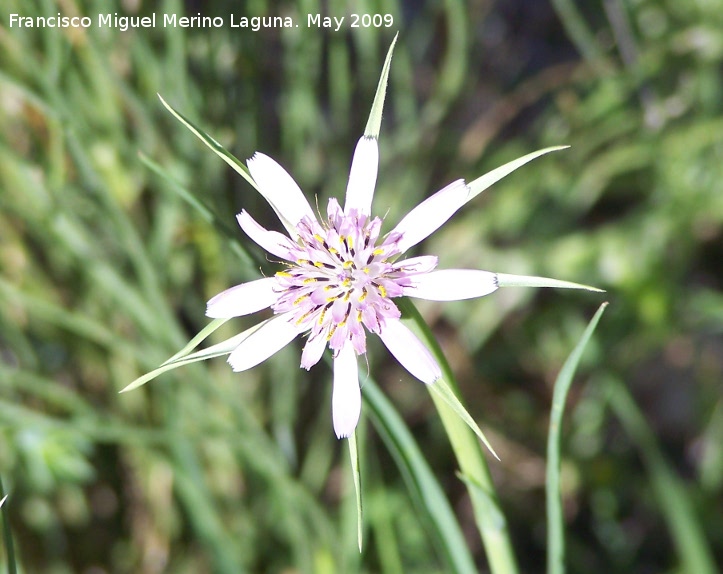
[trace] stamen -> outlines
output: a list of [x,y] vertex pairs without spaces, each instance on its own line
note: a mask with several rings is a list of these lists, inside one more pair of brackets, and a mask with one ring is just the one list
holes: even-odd
[[296,299],[293,303],[294,306],[298,306],[300,303],[302,301],[310,296],[308,293],[303,295],[302,295]]

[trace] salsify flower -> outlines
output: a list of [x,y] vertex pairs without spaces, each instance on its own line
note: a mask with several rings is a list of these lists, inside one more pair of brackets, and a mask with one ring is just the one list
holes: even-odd
[[440,367],[428,349],[400,319],[401,313],[394,300],[403,296],[438,301],[462,300],[490,294],[500,286],[500,275],[485,270],[467,269],[436,270],[439,259],[431,254],[404,259],[400,257],[444,224],[468,199],[471,190],[462,179],[453,182],[415,207],[388,233],[381,235],[383,219],[370,215],[378,168],[377,138],[364,136],[359,140],[353,157],[343,209],[335,197],[329,200],[325,218],[318,218],[295,181],[275,160],[258,152],[246,163],[259,191],[276,210],[289,235],[265,229],[244,210],[237,217],[242,230],[261,247],[284,262],[284,268],[273,276],[241,284],[216,295],[208,302],[207,315],[214,318],[227,318],[247,315],[270,307],[276,315],[239,344],[230,354],[228,361],[234,371],[243,371],[258,365],[300,335],[306,335],[300,366],[308,370],[318,362],[328,345],[333,355],[332,419],[335,432],[339,438],[350,436],[359,421],[361,402],[357,357],[366,353],[368,332],[376,334],[396,359],[415,377],[425,383],[434,383],[441,375]]
[[[408,297],[439,301],[450,301],[484,296],[503,286],[527,286],[596,289],[575,283],[544,278],[510,275],[475,269],[437,269],[438,257],[426,255],[404,258],[404,254],[443,225],[459,208],[492,184],[533,159],[562,147],[548,148],[523,156],[473,181],[469,186],[461,179],[451,183],[412,209],[392,230],[382,235],[383,219],[372,216],[371,210],[379,164],[378,135],[394,41],[389,50],[364,135],[359,141],[353,155],[343,208],[335,197],[329,200],[325,217],[316,214],[293,178],[274,159],[257,152],[244,166],[211,137],[202,132],[161,99],[166,107],[208,146],[259,190],[278,216],[288,235],[264,228],[244,210],[236,217],[243,231],[262,248],[280,260],[283,266],[275,275],[237,285],[213,297],[207,304],[207,315],[218,320],[203,331],[187,347],[158,368],[131,383],[124,391],[134,389],[161,373],[190,362],[227,354],[233,371],[245,371],[263,362],[298,336],[305,336],[300,365],[307,370],[317,364],[328,346],[333,356],[332,420],[337,437],[351,437],[357,425],[362,405],[357,358],[367,352],[367,334],[376,334],[395,358],[416,378],[430,385],[441,378],[441,368],[429,350],[403,322],[395,298]],[[201,352],[189,354],[189,350],[227,319],[250,314],[270,308],[275,316],[232,338]]]

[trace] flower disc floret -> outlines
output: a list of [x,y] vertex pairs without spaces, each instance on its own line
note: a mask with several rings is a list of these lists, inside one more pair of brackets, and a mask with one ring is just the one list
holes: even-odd
[[[327,210],[328,218],[320,223],[314,218],[305,215],[296,227],[298,239],[290,253],[293,263],[288,264],[286,269],[276,273],[278,300],[271,306],[275,313],[288,313],[291,319],[301,331],[310,331],[302,358],[302,366],[308,369],[319,360],[320,352],[328,344],[336,356],[348,339],[358,355],[366,352],[366,337],[364,327],[378,335],[389,319],[399,319],[400,311],[391,299],[403,295],[403,288],[411,284],[410,276],[421,270],[422,261],[393,263],[393,259],[400,253],[399,244],[402,235],[393,231],[379,241],[382,220],[378,217],[371,218],[355,209],[345,215],[335,198],[331,198]],[[425,272],[436,266],[436,257],[433,262],[425,261]]]

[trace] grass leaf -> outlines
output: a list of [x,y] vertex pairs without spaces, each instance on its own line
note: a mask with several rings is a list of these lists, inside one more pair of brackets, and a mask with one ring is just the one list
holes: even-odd
[[592,318],[577,344],[565,362],[555,382],[554,387],[547,446],[546,493],[548,540],[547,558],[548,574],[562,574],[564,570],[564,530],[560,484],[560,442],[562,419],[567,395],[581,357],[608,303],[603,303]]

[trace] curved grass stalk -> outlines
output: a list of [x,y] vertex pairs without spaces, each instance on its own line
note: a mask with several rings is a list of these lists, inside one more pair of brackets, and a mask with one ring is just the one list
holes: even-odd
[[[516,574],[518,570],[505,517],[501,510],[480,441],[475,431],[462,419],[451,405],[437,393],[430,389],[430,393],[440,416],[460,467],[461,477],[467,486],[473,507],[475,519],[488,559],[490,570],[493,574]],[[449,365],[432,333],[412,302],[404,298],[399,305],[406,324],[413,329],[430,350],[442,368],[443,376],[450,388],[455,392],[457,386]]]
[[603,303],[589,323],[576,346],[565,362],[555,382],[549,428],[547,449],[546,490],[547,525],[547,574],[564,574],[564,554],[565,550],[564,537],[564,527],[560,486],[560,443],[562,419],[567,394],[582,354],[594,331],[608,303]]

